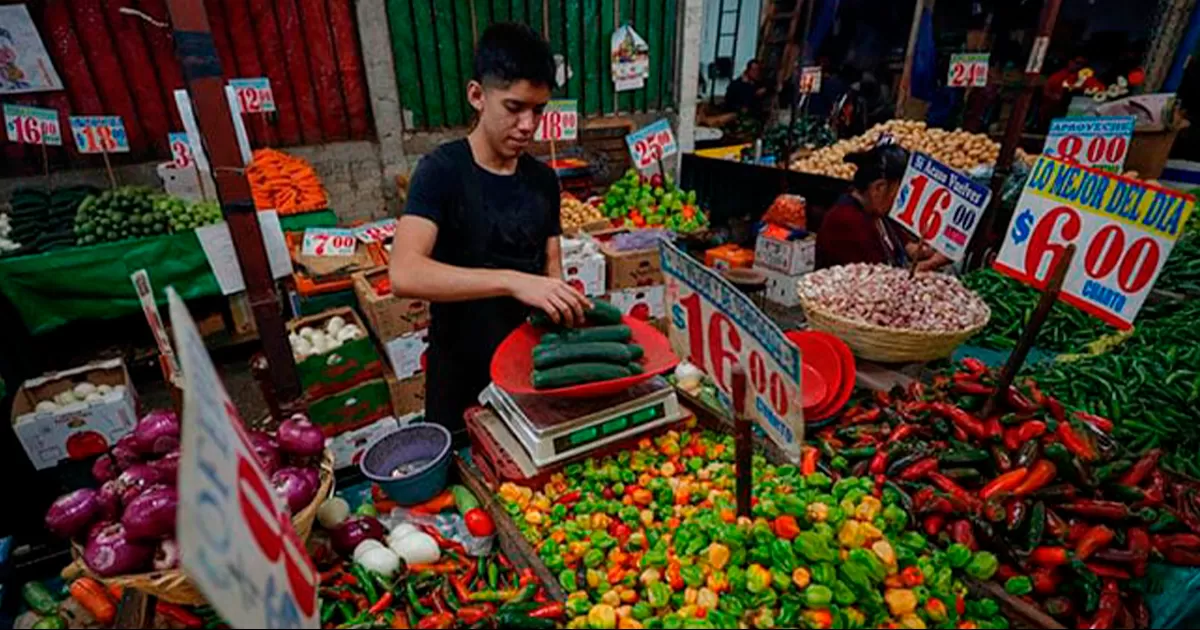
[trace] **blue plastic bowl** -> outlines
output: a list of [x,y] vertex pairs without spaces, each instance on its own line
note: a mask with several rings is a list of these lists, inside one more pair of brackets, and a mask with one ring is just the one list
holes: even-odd
[[[413,423],[378,438],[367,447],[360,461],[360,468],[365,477],[378,484],[389,498],[402,505],[412,505],[426,502],[446,488],[451,449],[451,433],[441,425],[429,423]],[[422,460],[425,464],[401,477],[392,477],[391,472],[402,465]]]

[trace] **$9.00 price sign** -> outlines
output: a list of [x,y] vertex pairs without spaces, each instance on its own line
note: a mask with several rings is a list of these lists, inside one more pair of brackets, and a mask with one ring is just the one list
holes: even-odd
[[172,132],[168,134],[169,145],[171,149],[173,162],[176,168],[187,168],[192,166],[195,162],[195,157],[193,152],[186,132]]
[[659,160],[664,159],[677,152],[678,147],[669,122],[665,119],[661,119],[626,136],[626,140],[635,167],[641,169],[648,168]]
[[889,215],[908,230],[928,243],[937,251],[956,261],[961,260],[980,218],[988,206],[991,191],[968,177],[922,153],[914,152],[911,156],[902,184],[893,207]]
[[254,78],[242,78],[229,80],[228,85],[233,88],[238,100],[242,113],[263,113],[276,111],[275,101],[269,79],[265,77],[258,77]]
[[949,67],[948,87],[984,87],[987,83],[990,53],[956,53],[951,55],[951,59]]
[[1195,207],[1195,199],[1183,193],[1044,155],[1035,163],[1019,201],[994,268],[1038,288],[1044,287],[1051,272],[1069,243],[1077,244],[1077,252],[1067,272],[1060,298],[1112,325],[1129,329]]
[[304,233],[302,244],[302,254],[310,256],[352,256],[357,246],[358,238],[355,230],[339,228],[307,228]]
[[69,116],[69,121],[73,137],[80,153],[102,153],[129,152],[130,148],[125,128],[121,116]]
[[191,316],[176,292],[168,287],[169,309],[184,379],[184,408],[180,443],[178,529],[181,566],[212,605],[235,628],[318,628],[317,592],[319,576],[292,525],[291,518],[254,454],[241,420],[223,386]]
[[534,136],[535,141],[542,142],[553,140],[555,141],[574,140],[578,138],[578,112],[577,101],[573,99],[550,100],[543,112]]
[[2,105],[5,121],[6,136],[10,142],[30,144],[62,145],[62,139],[58,111],[54,109],[41,108],[8,104]]
[[801,359],[799,349],[786,338],[778,326],[755,306],[749,298],[714,271],[664,241],[660,245],[662,268],[667,280],[667,302],[670,320],[669,337],[674,350],[710,375],[728,402],[731,391],[733,365],[741,364],[747,374],[746,410],[789,457],[798,462],[804,430],[804,421],[800,399]]
[[396,225],[396,220],[392,218],[377,221],[354,228],[354,231],[358,239],[364,243],[381,242],[394,237]]
[[1131,116],[1112,116],[1108,117],[1085,117],[1053,119],[1043,150],[1044,155],[1062,157],[1084,165],[1118,173],[1123,170],[1135,125],[1135,118]]

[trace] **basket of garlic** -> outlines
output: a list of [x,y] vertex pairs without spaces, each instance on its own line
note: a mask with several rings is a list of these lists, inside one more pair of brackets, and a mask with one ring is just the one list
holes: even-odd
[[955,348],[982,329],[990,319],[990,309],[978,295],[963,286],[957,278],[948,274],[922,272],[910,277],[909,270],[876,264],[852,264],[815,271],[801,278],[797,285],[801,305],[811,328],[839,336],[860,358],[890,363],[926,361],[949,356]]
[[356,311],[347,307],[339,307],[314,315],[288,321],[289,339],[301,384],[305,393],[314,399],[338,392],[369,379],[381,377],[383,372],[380,357]]

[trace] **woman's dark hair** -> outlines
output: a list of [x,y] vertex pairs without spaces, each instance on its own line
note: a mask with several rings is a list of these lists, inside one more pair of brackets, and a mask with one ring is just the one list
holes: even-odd
[[519,80],[525,80],[537,85],[555,87],[555,63],[548,43],[527,25],[509,22],[493,24],[484,31],[477,44],[474,58],[473,79],[488,87],[495,86],[506,87]]
[[858,166],[852,184],[856,190],[864,191],[874,182],[881,179],[892,181],[900,181],[904,176],[909,158],[909,152],[897,144],[883,144],[869,150],[850,154],[844,157],[844,161]]

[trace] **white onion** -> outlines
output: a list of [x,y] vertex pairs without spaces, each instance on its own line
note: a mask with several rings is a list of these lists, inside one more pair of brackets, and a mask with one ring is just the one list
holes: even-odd
[[83,382],[76,385],[73,389],[73,394],[77,399],[86,400],[88,395],[95,392],[97,388],[91,382]]
[[345,319],[340,316],[335,315],[326,322],[325,328],[326,334],[334,335],[346,325]]

